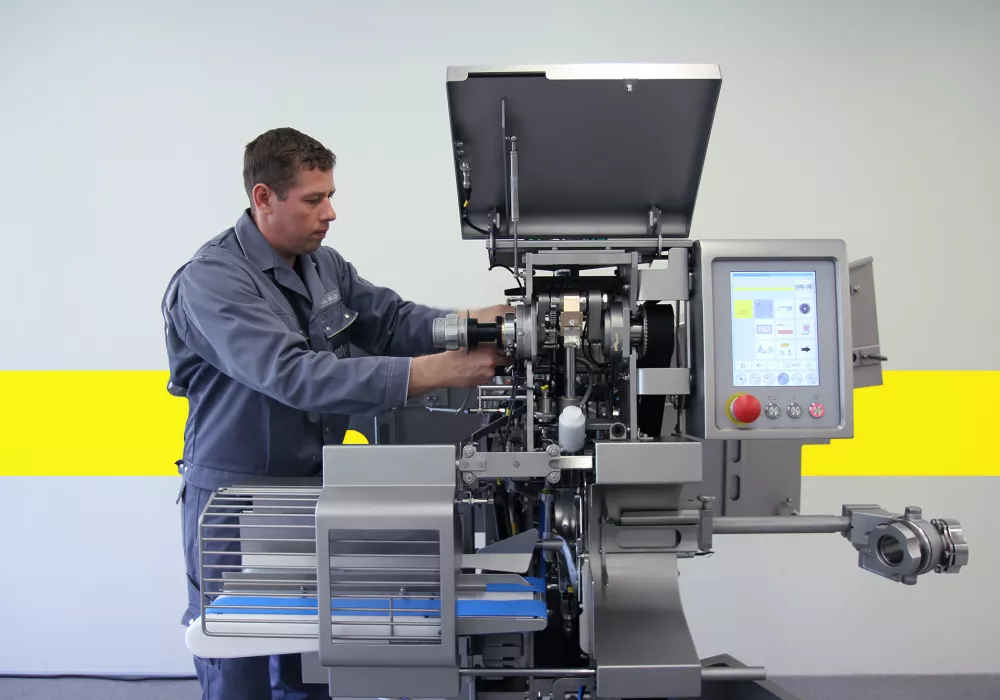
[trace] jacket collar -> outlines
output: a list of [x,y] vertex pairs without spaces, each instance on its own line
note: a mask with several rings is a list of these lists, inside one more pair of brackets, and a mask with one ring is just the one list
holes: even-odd
[[[273,271],[274,279],[277,283],[311,300],[311,296],[307,290],[303,280],[285,260],[281,258],[260,231],[253,219],[248,207],[238,220],[235,227],[237,243],[248,260],[264,272]],[[304,271],[315,264],[309,257],[300,261]]]
[[263,271],[267,271],[282,266],[292,270],[277,254],[270,244],[260,231],[253,219],[249,207],[243,213],[238,220],[235,227],[237,242],[243,253],[249,260]]

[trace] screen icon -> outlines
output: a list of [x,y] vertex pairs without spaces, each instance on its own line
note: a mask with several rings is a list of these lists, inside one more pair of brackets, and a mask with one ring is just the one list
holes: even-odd
[[774,313],[773,308],[773,299],[759,299],[754,301],[754,317],[760,319],[768,319],[773,318]]

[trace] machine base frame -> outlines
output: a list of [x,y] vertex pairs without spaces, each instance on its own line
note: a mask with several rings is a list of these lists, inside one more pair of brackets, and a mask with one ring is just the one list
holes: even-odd
[[[771,680],[761,681],[738,681],[711,683],[704,683],[701,698],[705,700],[805,700]],[[746,668],[744,664],[728,654],[722,654],[702,660],[702,666],[707,667]]]

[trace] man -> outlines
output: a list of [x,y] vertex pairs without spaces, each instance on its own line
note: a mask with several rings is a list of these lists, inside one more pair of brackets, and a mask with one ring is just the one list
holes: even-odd
[[[234,226],[207,242],[172,278],[163,300],[171,394],[188,397],[189,407],[181,472],[182,530],[190,600],[182,622],[187,625],[200,614],[201,592],[219,588],[199,581],[198,520],[213,490],[250,477],[319,477],[323,445],[342,442],[351,415],[372,415],[404,404],[407,399],[443,387],[471,387],[490,381],[504,358],[492,347],[470,352],[437,352],[432,343],[432,319],[450,312],[404,301],[394,291],[367,282],[334,249],[321,245],[336,217],[333,207],[335,155],[316,140],[291,128],[266,131],[245,148],[244,182],[250,205]],[[304,690],[299,656],[241,659],[194,659],[204,698],[213,700],[329,697],[323,686]],[[234,565],[238,555],[206,555],[206,564]],[[485,320],[503,314],[507,307],[498,306],[470,314]],[[238,552],[239,544],[213,544],[213,550]],[[350,345],[363,349],[367,356],[351,358]],[[206,568],[206,578],[220,578],[219,569]]]

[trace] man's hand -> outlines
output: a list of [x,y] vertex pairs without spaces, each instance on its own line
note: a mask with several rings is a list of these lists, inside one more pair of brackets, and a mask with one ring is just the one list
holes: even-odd
[[502,317],[507,313],[514,313],[514,307],[506,305],[496,305],[481,309],[469,311],[469,316],[478,321],[484,323],[491,323],[495,322],[497,316]]
[[479,346],[471,351],[460,350],[413,358],[411,365],[408,396],[418,396],[440,388],[470,388],[491,382],[495,376],[497,367],[508,364],[508,360],[495,345]]

